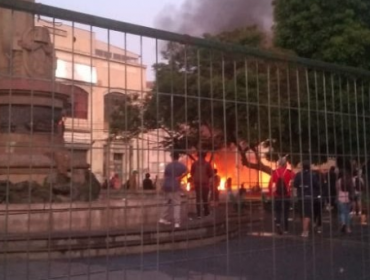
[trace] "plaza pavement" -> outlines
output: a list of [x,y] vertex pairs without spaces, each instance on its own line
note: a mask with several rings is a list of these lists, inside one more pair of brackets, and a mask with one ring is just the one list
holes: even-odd
[[300,234],[300,227],[299,218],[291,222],[291,232],[287,235],[279,236],[272,234],[272,216],[268,213],[264,213],[263,222],[257,225],[252,225],[249,230],[241,233],[238,237],[222,243],[190,250],[160,252],[137,255],[74,260],[34,261],[30,262],[22,261],[2,261],[0,265],[0,280],[47,280],[51,279],[70,280],[99,280],[108,279],[112,280],[135,279],[163,280],[172,279],[199,279],[232,280],[236,279],[251,280],[288,280],[292,279],[317,280],[345,280],[370,279],[370,249],[369,226],[360,224],[356,221],[351,235],[342,236],[337,229],[335,217],[326,214],[324,218],[324,226],[322,235],[313,234],[307,239],[301,239]]

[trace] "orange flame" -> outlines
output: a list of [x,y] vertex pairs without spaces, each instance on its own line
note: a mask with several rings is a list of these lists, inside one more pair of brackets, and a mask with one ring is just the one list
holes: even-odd
[[[243,183],[245,188],[252,188],[258,186],[263,190],[267,188],[270,179],[270,175],[260,171],[248,168],[242,165],[239,157],[237,154],[224,151],[218,151],[213,155],[212,159],[213,163],[213,167],[218,170],[218,174],[220,177],[220,185],[218,189],[221,191],[226,191],[226,182],[228,178],[232,178],[232,189],[238,189]],[[191,190],[191,185],[189,181],[190,175],[189,173],[183,180],[181,184],[186,185],[186,190],[189,191]],[[192,163],[190,159],[186,158],[184,163],[190,168]],[[208,155],[207,161],[211,161],[211,155]]]

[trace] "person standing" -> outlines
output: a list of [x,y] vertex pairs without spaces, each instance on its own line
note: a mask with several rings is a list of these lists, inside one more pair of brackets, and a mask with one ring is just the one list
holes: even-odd
[[221,182],[221,178],[220,177],[218,174],[218,170],[216,169],[214,169],[212,178],[210,180],[210,188],[211,196],[210,194],[211,200],[214,204],[216,207],[219,201],[219,187]]
[[289,216],[290,205],[291,191],[291,184],[294,177],[294,172],[287,168],[287,162],[285,158],[281,158],[278,162],[278,168],[275,170],[273,172],[268,185],[270,195],[272,199],[273,206],[275,217],[275,221],[276,229],[278,234],[283,234],[283,227],[286,234],[289,228],[288,222]]
[[[172,162],[167,165],[165,169],[164,176],[163,190],[165,198],[166,203],[161,214],[161,217],[159,221],[160,224],[168,225],[172,224],[171,223],[170,219],[174,220],[175,228],[180,228],[181,212],[181,181],[187,173],[187,167],[183,164],[179,162],[180,153],[174,152],[172,155]],[[173,214],[170,213],[173,208]]]
[[294,180],[294,186],[297,190],[297,195],[299,203],[300,202],[302,218],[302,228],[303,226],[302,237],[309,238],[309,229],[310,223],[313,218],[314,211],[314,200],[315,194],[319,193],[320,185],[318,175],[311,171],[311,165],[309,161],[303,161],[302,166],[302,170],[296,176]]
[[202,207],[203,209],[203,216],[207,216],[210,214],[208,201],[209,189],[209,181],[213,174],[213,170],[210,163],[206,161],[206,153],[201,151],[198,155],[198,160],[193,163],[191,167],[191,175],[194,181],[195,190],[196,194],[196,201],[197,217],[200,218],[202,217]]
[[145,174],[145,179],[143,181],[143,189],[146,190],[154,190],[155,188],[153,182],[150,178],[150,174],[148,173]]
[[362,198],[362,192],[364,189],[365,184],[363,179],[362,176],[361,171],[359,168],[354,174],[353,180],[354,192],[354,199],[352,207],[352,212],[351,214],[359,216],[361,216],[362,210],[362,202],[361,204]]
[[119,176],[117,173],[115,173],[110,180],[109,184],[109,188],[112,189],[120,189],[120,184],[121,186]]
[[322,220],[323,200],[323,194],[326,182],[325,184],[325,179],[323,175],[320,171],[318,171],[313,173],[317,176],[319,183],[319,184],[318,188],[313,189],[313,221],[317,233],[320,234],[322,233]]
[[241,185],[241,186],[238,191],[237,203],[235,205],[235,209],[234,207],[235,212],[239,212],[244,210],[246,207],[246,201],[247,191],[243,182]]
[[130,190],[128,189],[133,190],[137,190],[137,180],[138,172],[135,170],[134,170],[127,181],[126,181],[125,185],[125,189]]
[[353,200],[354,190],[353,180],[350,172],[345,170],[342,177],[337,180],[337,193],[338,209],[339,219],[341,227],[341,233],[351,233],[350,222],[350,216],[351,204]]
[[336,185],[338,178],[338,174],[337,176],[336,170],[334,166],[332,166],[329,171],[327,175],[326,182],[325,197],[329,207],[331,207],[330,209],[336,210],[336,196],[337,198],[336,191]]

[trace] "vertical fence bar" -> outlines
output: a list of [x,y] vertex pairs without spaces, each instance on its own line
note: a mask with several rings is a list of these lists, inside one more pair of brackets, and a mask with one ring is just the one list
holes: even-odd
[[[364,148],[365,160],[364,158],[365,166],[364,164],[365,176],[365,195],[367,206],[361,210],[365,210],[366,215],[366,219],[365,223],[367,228],[366,235],[368,239],[370,235],[370,225],[369,221],[370,209],[370,187],[369,182],[370,184],[369,178],[370,174],[369,173],[369,160],[367,152],[368,152],[367,144],[368,144],[367,134],[367,130],[366,119],[369,120],[369,115],[366,111],[365,101],[366,91],[364,84],[361,91],[362,115],[362,120],[363,134]],[[367,254],[367,266],[370,262],[370,241],[368,245],[364,250]],[[370,88],[367,88],[367,98],[370,94]],[[367,270],[367,274],[363,275],[368,278],[370,274]],[[368,111],[370,108],[370,99],[368,104]],[[369,87],[369,82],[367,86]]]
[[[72,175],[76,172],[75,159],[80,157],[81,125],[91,133],[83,139],[88,141],[91,172],[87,181],[89,192],[87,201],[76,204],[72,196],[74,186],[72,180],[68,183],[70,200],[57,207],[53,198],[53,185],[48,185],[49,198],[44,210],[36,209],[49,217],[44,249],[35,249],[36,236],[33,231],[34,197],[30,184],[26,190],[27,198],[22,208],[26,214],[22,250],[25,279],[42,278],[72,280],[79,277],[114,279],[118,276],[129,280],[134,272],[142,278],[148,277],[146,272],[166,273],[169,267],[177,272],[182,268],[189,280],[196,272],[205,278],[211,271],[215,279],[220,275],[234,277],[249,277],[268,276],[273,279],[280,279],[284,274],[281,257],[290,252],[297,254],[300,269],[296,276],[305,279],[320,279],[322,253],[329,256],[324,274],[334,280],[337,276],[338,263],[347,249],[357,257],[361,253],[361,274],[363,279],[367,278],[368,238],[370,228],[353,219],[353,233],[351,237],[343,237],[336,233],[337,219],[319,207],[320,215],[329,220],[321,237],[314,235],[317,201],[312,198],[309,202],[312,212],[310,231],[313,235],[306,239],[299,239],[295,205],[293,209],[292,229],[288,235],[276,236],[276,199],[272,197],[272,213],[256,213],[255,205],[265,203],[246,201],[249,207],[243,208],[239,187],[248,178],[249,187],[256,185],[266,190],[267,169],[276,170],[276,156],[283,157],[288,154],[293,171],[307,158],[322,177],[322,159],[335,159],[341,172],[353,172],[353,160],[357,160],[357,169],[366,169],[366,196],[369,196],[368,145],[369,106],[367,89],[369,73],[308,60],[279,57],[245,48],[163,32],[92,17],[71,20],[76,14],[66,12],[61,20],[70,20],[67,51],[70,62],[70,77],[64,78],[53,76],[51,83],[52,113],[50,150],[63,149],[55,135],[56,103],[59,83],[70,86],[72,106],[68,119],[69,168]],[[169,152],[180,152],[188,168],[195,152],[209,152],[211,167],[223,166],[222,188],[227,177],[232,178],[233,182],[222,194],[222,203],[213,205],[213,218],[196,221],[188,219],[199,201],[193,202],[193,193],[187,191],[184,211],[188,212],[179,229],[159,226],[160,212],[167,202],[158,189],[151,198],[137,183],[147,170],[163,178],[162,164],[167,163]],[[12,246],[17,240],[11,223],[18,210],[11,200],[12,187],[9,183],[13,171],[8,164],[6,174],[0,174],[8,179],[2,211],[4,226],[3,230],[1,275],[7,280],[18,273],[12,271],[17,264],[11,259],[17,252]],[[106,190],[99,201],[93,201],[92,189],[94,172],[100,172],[103,164],[104,175],[109,176],[112,168],[130,183],[134,176],[136,189]],[[114,91],[125,92],[119,109],[121,125],[119,132],[114,131],[112,117],[101,120],[99,99]],[[151,59],[147,52],[148,38],[155,38],[155,85],[149,94],[146,83],[145,61]],[[101,42],[108,50],[100,58],[105,69],[98,69],[96,85],[93,81],[99,45],[93,33],[95,27],[104,29],[108,34]],[[79,85],[89,89],[89,102],[86,123],[79,119]],[[85,23],[91,21],[86,31],[89,51],[83,54],[79,48],[79,22]],[[52,14],[53,43],[58,44],[56,17],[62,11],[52,8],[48,11],[40,6],[41,16]],[[248,253],[252,260],[255,253],[266,261],[267,271],[250,270],[252,275],[245,275],[260,259],[248,262],[242,257]],[[14,104],[10,101],[7,105],[8,123],[1,136],[13,133]],[[32,89],[29,93],[29,114],[33,124],[38,107],[35,103],[39,93]],[[35,180],[37,170],[33,153],[27,156],[28,181]],[[78,65],[83,60],[89,67],[90,83],[79,81]],[[41,148],[36,141],[37,134],[32,128],[29,133],[23,133],[28,142],[22,149]],[[87,230],[77,234],[79,209],[84,207],[87,217]],[[63,234],[55,232],[55,220],[62,211],[66,218]],[[43,253],[48,258],[39,263],[47,268],[44,272],[35,271],[33,257]],[[116,148],[120,154],[124,148],[125,166],[116,170],[115,161]],[[326,190],[320,181],[321,199],[330,202],[334,199],[331,190]],[[113,34],[114,30],[124,37],[124,49],[117,50]],[[102,229],[96,231],[95,213],[104,213]],[[361,246],[361,250],[344,248],[341,240]],[[161,40],[168,38],[166,53],[160,57]],[[131,35],[138,36],[139,45],[127,44]],[[11,85],[7,92],[9,100],[17,97]],[[131,108],[133,99],[139,103],[139,113]],[[295,198],[302,208],[306,202],[303,196]],[[16,0],[14,6],[22,10],[30,10],[33,6],[20,7]],[[63,261],[53,260],[63,251],[65,255]],[[261,214],[262,219],[256,226],[251,222]],[[123,52],[124,57],[118,67],[115,61]],[[12,151],[3,156],[11,163]],[[328,173],[327,188],[334,182]],[[148,119],[147,102],[153,107]],[[10,58],[10,68],[14,68],[13,53]],[[58,247],[54,240],[62,240],[63,246]],[[118,211],[122,221],[117,222],[115,216]],[[12,10],[12,30],[16,18]],[[118,76],[125,81],[120,83],[114,81]],[[370,205],[363,206],[369,216]],[[194,249],[203,243],[211,246]],[[63,59],[62,51],[57,49],[59,58]],[[211,137],[205,137],[205,125]],[[32,82],[40,82],[39,78],[31,78]],[[220,267],[210,269],[208,263]],[[3,149],[12,149],[10,142]],[[145,219],[156,215],[155,221]],[[133,219],[139,219],[133,229]],[[94,155],[104,152],[103,158]],[[18,78],[11,71],[10,78]],[[64,271],[56,271],[59,264]],[[125,202],[116,202],[116,196]],[[248,217],[250,225],[243,224]],[[139,174],[133,176],[134,168]],[[94,141],[105,141],[96,145]]]
[[[94,48],[93,43],[93,27],[91,24],[89,27],[89,43],[90,41],[89,48],[90,54],[89,58],[90,70],[90,76],[89,97],[87,101],[88,102],[87,109],[88,107],[87,118],[87,124],[89,131],[90,137],[88,137],[89,143],[90,148],[88,153],[90,158],[88,163],[91,169],[94,160],[93,155],[94,149],[94,126],[95,128],[94,119],[94,98],[93,77],[94,73],[93,69],[94,65],[93,56],[95,56]],[[88,213],[88,232],[89,232],[87,240],[88,240],[88,247],[87,245],[88,252],[87,256],[88,260],[87,269],[87,280],[91,279],[92,270],[91,272],[92,261],[91,249],[92,238],[91,234],[92,230],[92,221],[93,217],[92,210],[93,205],[92,202],[93,201],[92,194],[92,173],[90,173],[89,178],[89,185],[90,189],[89,194]],[[104,178],[103,185],[106,181],[106,178]]]
[[[270,84],[271,73],[270,64],[268,64],[267,67],[267,107],[268,137],[270,142],[272,143],[273,136],[272,135],[272,110],[271,105],[272,107],[271,100],[272,96],[271,95],[271,82]],[[276,239],[274,234],[272,242],[272,255],[273,253],[272,261],[272,265],[273,279],[277,279],[277,263],[276,265],[277,259],[276,253],[277,249],[277,244]],[[275,232],[275,230],[280,230],[276,228],[279,227],[277,226],[282,227],[282,225],[277,225],[276,220],[276,210],[275,212],[276,207],[282,207],[282,205],[285,201],[282,202],[278,201],[274,198],[272,198],[272,214],[273,212],[272,219],[272,231]],[[269,149],[270,158],[272,158],[272,148]],[[260,178],[260,172],[258,172],[258,178]],[[260,154],[259,157],[262,157],[262,154]],[[281,205],[277,206],[277,204],[278,203]],[[284,221],[280,221],[283,222],[285,227],[285,225]],[[260,182],[260,179],[257,180]],[[261,137],[258,138],[261,139]],[[274,218],[275,215],[275,220]],[[280,216],[279,219],[281,218]]]
[[[333,221],[332,214],[334,210],[334,206],[332,209],[333,204],[336,199],[332,195],[332,191],[331,187],[333,183],[336,187],[336,181],[334,177],[330,173],[328,177],[328,182],[327,182],[329,190],[328,189],[329,197],[329,205],[330,209],[329,216],[329,223],[330,245],[330,260],[331,266],[330,271],[331,279],[334,279],[334,268],[333,270],[334,262],[334,254],[333,231]],[[331,92],[333,100],[334,103],[334,99],[335,93],[334,86],[334,80],[335,82],[333,75],[331,75]],[[336,122],[336,110],[334,106],[333,107],[333,126],[335,126]],[[327,158],[330,155],[329,150],[329,144],[327,140],[325,145]],[[334,142],[335,144],[335,153],[338,154],[337,145],[336,140]],[[325,130],[325,135],[324,139],[328,139],[327,130],[326,128]],[[327,126],[327,119],[325,116],[325,129]],[[337,82],[341,83],[341,79],[342,78],[338,77]],[[319,101],[317,99],[317,105]],[[334,179],[335,182],[331,182]],[[336,135],[336,131],[337,132],[335,128],[335,133]],[[341,94],[341,92],[338,93]],[[318,111],[318,106],[317,109]]]
[[[361,139],[359,131],[360,126],[359,125],[359,114],[358,109],[359,103],[358,105],[359,100],[358,95],[359,97],[357,85],[357,80],[354,80],[354,93],[355,103],[354,101],[355,109],[355,114],[356,122],[355,120],[356,134],[356,147],[357,153],[353,156],[357,157],[357,161],[356,168],[353,175],[354,179],[354,184],[355,192],[357,191],[356,188],[356,175],[358,179],[359,177],[359,183],[361,186],[361,181],[360,183],[361,177],[360,178],[361,173],[360,170],[362,165],[361,161],[360,150],[360,139]],[[362,250],[362,276],[364,280],[366,276],[366,270],[365,257],[364,250]],[[360,230],[360,234],[361,242],[364,243],[364,234],[363,229],[361,224]],[[357,215],[357,211],[356,207],[358,206],[355,202],[354,209],[354,215]],[[358,209],[360,218],[361,220],[361,209]],[[358,203],[361,205],[361,199],[362,198],[356,198],[360,200]],[[355,195],[357,196],[356,192]]]
[[[226,111],[227,105],[226,93],[225,68],[225,59],[224,54],[221,54],[222,58],[221,59],[221,66],[222,88],[222,98],[223,120],[223,131],[224,137],[223,141],[225,146],[227,146],[227,122],[226,118],[227,110]],[[229,209],[228,205],[229,201],[229,197],[227,195],[226,202],[225,214],[226,220],[226,271],[227,275],[229,273],[230,265],[230,242],[228,233],[230,225],[229,224]],[[226,153],[224,153],[224,157],[223,155],[224,160],[226,160]],[[232,186],[229,187],[232,188]]]
[[[159,86],[157,80],[158,82],[158,71],[159,70],[155,69],[155,77],[156,79],[155,88],[153,89],[155,97],[155,114],[156,122],[159,122]],[[158,54],[159,50],[159,43],[157,39],[155,41],[155,65],[157,66],[159,62]],[[156,253],[156,271],[160,271],[160,252],[157,248]],[[160,198],[159,194],[157,186],[156,199],[156,204],[157,210],[160,206]],[[160,151],[159,146],[157,149],[157,162],[159,162],[159,156],[160,158],[159,149]],[[156,233],[159,237],[159,222],[156,227]],[[158,249],[160,245],[159,240],[159,238],[157,238],[156,243]],[[158,128],[156,135],[157,133],[157,141],[159,138],[159,130]],[[158,210],[158,214],[157,221],[161,218]],[[157,169],[159,173],[159,166],[158,165]]]

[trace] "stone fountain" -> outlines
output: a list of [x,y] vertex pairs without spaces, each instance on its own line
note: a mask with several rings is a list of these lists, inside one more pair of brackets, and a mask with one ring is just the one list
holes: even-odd
[[[69,153],[65,148],[63,135],[64,131],[63,112],[71,97],[72,87],[55,81],[55,68],[56,62],[54,49],[48,28],[35,26],[33,15],[22,12],[8,10],[0,8],[0,181],[0,201],[12,203],[89,200],[97,198],[100,190],[100,185],[89,169],[86,159],[73,160]],[[30,2],[34,0],[24,0]]]
[[[150,196],[141,196],[113,199],[109,197],[90,202],[99,196],[100,184],[89,170],[86,160],[76,161],[65,148],[64,139],[63,111],[73,92],[72,87],[54,80],[55,62],[55,51],[47,28],[35,27],[33,15],[0,9],[0,227],[3,231],[0,235],[0,258],[39,259],[95,257],[113,254],[141,253],[162,250],[171,250],[212,244],[224,240],[237,233],[237,227],[226,227],[225,215],[221,213],[209,222],[203,221],[187,225],[182,229],[176,231],[176,241],[174,246],[173,227],[163,228],[159,233],[157,222],[159,216],[167,202],[166,198],[154,193]],[[191,198],[183,197],[183,209],[188,209],[187,204],[194,205]],[[182,211],[182,219],[189,223],[188,212]],[[113,233],[107,239],[107,232]],[[160,246],[156,243],[160,240]]]

